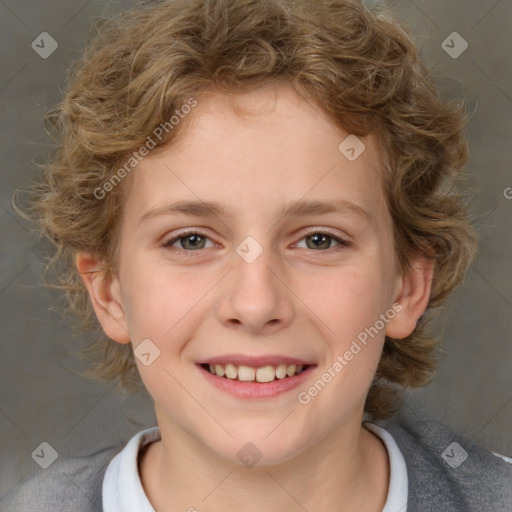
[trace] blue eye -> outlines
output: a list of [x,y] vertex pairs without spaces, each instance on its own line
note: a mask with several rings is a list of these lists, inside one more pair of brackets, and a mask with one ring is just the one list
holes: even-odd
[[[339,248],[351,246],[348,242],[334,235],[327,232],[317,231],[310,231],[300,240],[306,240],[306,247],[314,250],[325,249],[331,249],[331,241],[335,241],[338,245],[334,248]],[[307,239],[311,240],[312,244],[307,244]]]
[[[189,232],[182,233],[178,236],[168,241],[164,245],[164,247],[169,248],[173,250],[179,250],[180,248],[173,246],[177,242],[181,242],[181,249],[188,251],[193,251],[197,250],[204,249],[206,241],[210,239],[204,233],[196,231],[187,231]],[[215,244],[212,244],[213,247]]]
[[[210,242],[210,247],[215,247],[215,243],[211,241],[205,233],[195,230],[191,230],[186,232],[181,233],[177,236],[165,242],[163,247],[174,252],[193,252],[208,248],[207,243]],[[330,249],[337,250],[352,246],[350,243],[330,233],[317,230],[312,230],[298,241],[306,240],[306,248],[321,252],[325,252]],[[332,241],[336,242],[337,246],[331,247]],[[179,242],[179,246],[175,245]]]

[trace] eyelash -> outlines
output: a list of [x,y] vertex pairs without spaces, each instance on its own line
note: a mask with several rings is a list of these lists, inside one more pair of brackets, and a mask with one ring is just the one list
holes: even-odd
[[[189,255],[193,257],[193,253],[198,252],[205,249],[189,250],[173,247],[173,244],[181,239],[191,235],[198,235],[204,238],[209,239],[208,235],[200,230],[190,230],[179,234],[179,235],[167,241],[162,246],[172,252],[181,252],[192,253]],[[299,241],[310,236],[315,234],[324,235],[340,244],[325,250],[319,250],[314,252],[324,252],[340,250],[351,246],[351,243],[329,232],[321,231],[316,228],[305,233]],[[315,249],[309,249],[313,251]]]

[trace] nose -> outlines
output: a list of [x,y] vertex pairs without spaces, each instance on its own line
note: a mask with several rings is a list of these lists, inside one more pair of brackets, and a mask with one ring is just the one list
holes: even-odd
[[253,334],[267,335],[285,328],[291,323],[294,312],[292,300],[293,294],[286,285],[286,278],[281,265],[277,261],[273,260],[269,250],[264,250],[255,260],[249,263],[236,253],[233,254],[234,267],[228,275],[225,283],[220,288],[221,297],[218,303],[217,315],[220,322],[228,328],[241,330]]

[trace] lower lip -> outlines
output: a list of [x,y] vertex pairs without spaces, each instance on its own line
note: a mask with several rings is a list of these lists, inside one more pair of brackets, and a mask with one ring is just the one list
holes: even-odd
[[266,383],[252,382],[247,382],[229,379],[224,377],[215,376],[201,366],[197,365],[201,373],[213,386],[234,396],[242,398],[267,398],[274,397],[299,386],[308,378],[315,366],[313,365],[302,371],[300,374]]

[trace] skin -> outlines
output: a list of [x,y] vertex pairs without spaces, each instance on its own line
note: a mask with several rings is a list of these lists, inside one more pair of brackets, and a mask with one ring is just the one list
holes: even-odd
[[[385,334],[400,339],[409,336],[428,303],[433,263],[418,256],[407,275],[398,271],[393,246],[392,220],[385,204],[380,177],[381,154],[373,135],[362,139],[367,149],[352,163],[337,148],[348,135],[288,87],[276,86],[237,96],[210,92],[201,95],[178,142],[149,154],[128,177],[119,243],[119,271],[112,280],[93,270],[102,262],[90,254],[78,254],[76,261],[104,331],[116,342],[137,345],[148,338],[160,349],[160,356],[148,367],[136,359],[142,379],[153,398],[162,440],[151,444],[142,457],[140,472],[145,492],[157,512],[196,509],[200,512],[241,509],[249,511],[347,510],[381,511],[386,500],[389,478],[387,451],[379,439],[362,426],[363,406],[381,354]],[[213,387],[198,371],[195,362],[231,352],[250,355],[281,354],[313,361],[318,364],[304,385],[272,399],[238,399]],[[299,404],[297,394],[311,386],[336,359],[347,351],[358,334],[374,324],[396,302],[403,308],[307,405]],[[289,200],[325,201],[331,199],[351,201],[369,213],[369,220],[349,209],[336,213],[281,217],[279,211]],[[164,214],[141,221],[142,217],[178,199],[221,202],[229,215],[204,217]],[[246,263],[235,250],[247,236],[252,236],[264,250],[254,262]],[[248,442],[255,443],[263,458],[251,469],[242,465],[236,454]],[[190,237],[176,239],[186,228],[197,228],[206,236],[195,250]],[[331,238],[313,243],[314,232],[349,241],[348,247]],[[240,107],[253,114],[240,115]],[[308,235],[306,228],[318,228]]]

